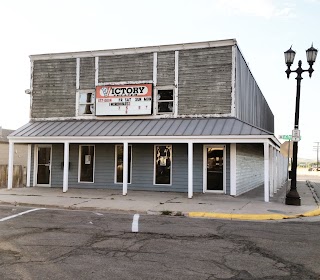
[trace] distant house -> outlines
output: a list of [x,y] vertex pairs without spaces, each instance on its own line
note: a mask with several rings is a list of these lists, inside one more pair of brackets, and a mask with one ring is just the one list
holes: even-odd
[[[9,142],[7,137],[10,133],[14,132],[14,130],[4,129],[0,126],[0,165],[6,165],[8,164],[9,146]],[[27,166],[27,145],[25,144],[16,144],[14,148],[14,164],[17,165]]]
[[[94,188],[117,189],[126,195],[128,190],[140,190],[186,192],[190,199],[196,193],[219,193],[236,196],[263,185],[265,202],[286,181],[287,163],[280,153],[280,143],[274,135],[274,116],[244,59],[236,41],[232,39],[219,41],[123,49],[37,55],[30,56],[31,60],[31,117],[30,122],[13,133],[9,138],[11,152],[20,143],[28,143],[28,175],[27,186],[61,187],[65,193],[69,188]],[[12,186],[11,167],[9,163],[8,189]]]
[[[13,174],[14,172],[13,181],[13,185],[17,187],[22,186],[26,184],[26,180],[25,175],[26,175],[27,159],[27,144],[16,144],[14,147],[14,151],[13,159],[14,157],[13,165],[14,163]],[[9,144],[8,135],[12,133],[15,130],[4,129],[0,126],[0,187],[5,187],[7,184],[7,176],[8,170],[7,172],[9,153]]]

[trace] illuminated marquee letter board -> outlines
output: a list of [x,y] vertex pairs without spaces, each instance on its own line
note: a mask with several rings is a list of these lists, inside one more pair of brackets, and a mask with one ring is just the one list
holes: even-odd
[[150,115],[152,112],[152,84],[136,84],[132,85],[114,85],[96,86],[96,115],[100,116],[113,115]]

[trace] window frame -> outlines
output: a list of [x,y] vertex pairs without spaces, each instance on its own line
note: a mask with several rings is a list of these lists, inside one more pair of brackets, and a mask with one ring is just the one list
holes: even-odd
[[[76,99],[76,116],[79,117],[84,117],[88,118],[96,116],[95,115],[96,104],[95,99],[95,93],[96,95],[95,89],[89,89],[85,90],[77,90]],[[82,105],[93,105],[93,110],[92,114],[80,114],[80,106]],[[89,102],[80,103],[81,98],[79,97],[83,94],[89,94],[87,93],[92,93],[92,102],[89,103]]]
[[[117,182],[117,147],[123,147],[123,144],[116,144],[115,147],[115,165],[114,180],[114,184],[123,184],[123,180],[122,182]],[[132,164],[133,158],[132,149],[132,145],[128,145],[128,153],[129,155],[129,149],[131,149],[131,160],[129,165],[128,163],[128,173],[130,167],[130,179],[128,175],[128,181],[131,181],[126,183],[128,184],[132,184]],[[128,160],[129,160],[129,156],[128,155]]]
[[[95,170],[96,152],[95,145],[88,145],[82,144],[84,145],[79,145],[79,149],[78,166],[78,183],[86,183],[93,184],[95,181]],[[81,175],[81,147],[83,147],[85,146],[89,147],[90,146],[94,148],[94,152],[93,165],[93,177],[92,182],[90,181],[80,181]]]
[[[173,176],[172,176],[173,158],[173,145],[171,144],[155,144],[154,147],[154,160],[153,158],[154,164],[154,170],[153,181],[153,185],[158,186],[172,186],[172,182]],[[156,158],[157,146],[169,146],[171,147],[170,160],[171,161],[170,168],[170,184],[157,184],[156,181]]]
[[[154,97],[155,103],[155,108],[154,106],[155,114],[158,115],[174,115],[175,113],[175,105],[176,101],[175,92],[175,87],[173,86],[157,86],[154,91],[155,93]],[[158,100],[158,93],[159,89],[160,91],[165,90],[172,90],[172,100]],[[158,109],[158,103],[163,103],[166,102],[172,102],[172,112],[159,112]]]

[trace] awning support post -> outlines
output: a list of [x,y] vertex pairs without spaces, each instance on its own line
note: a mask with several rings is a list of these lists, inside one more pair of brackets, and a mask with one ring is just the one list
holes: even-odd
[[266,142],[264,144],[264,200],[265,202],[269,202],[269,144],[270,143]]
[[28,144],[27,153],[27,178],[26,187],[30,187],[31,185],[31,161],[32,145],[30,144]]
[[64,193],[68,191],[68,181],[69,163],[69,142],[65,142],[64,145],[64,163],[63,180],[63,191]]
[[128,173],[128,142],[124,142],[123,145],[123,194],[124,196],[127,195],[127,191]]
[[13,142],[9,140],[9,150],[8,167],[8,184],[7,188],[10,189],[12,189],[13,181],[13,170],[14,152],[14,142]]
[[188,142],[188,198],[190,198],[190,200],[193,196],[193,144],[192,142]]

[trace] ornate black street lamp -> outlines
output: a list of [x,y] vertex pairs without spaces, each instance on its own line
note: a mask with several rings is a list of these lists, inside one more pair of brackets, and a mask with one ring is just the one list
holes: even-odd
[[291,179],[291,186],[290,190],[287,194],[285,203],[288,205],[295,205],[300,206],[301,202],[300,197],[297,191],[296,183],[297,175],[297,162],[298,146],[298,142],[300,137],[299,128],[299,118],[300,96],[300,91],[302,76],[302,72],[309,72],[309,77],[311,78],[313,71],[312,65],[313,65],[316,59],[317,54],[318,50],[311,46],[306,52],[307,60],[309,64],[309,69],[305,70],[301,69],[302,63],[300,59],[298,63],[298,68],[295,70],[291,70],[290,68],[294,60],[295,52],[291,48],[284,53],[285,57],[285,62],[288,67],[286,71],[287,77],[289,80],[290,73],[294,72],[298,74],[296,78],[297,82],[296,101],[295,116],[294,129],[293,134],[296,134],[297,139],[293,139],[293,157]]

